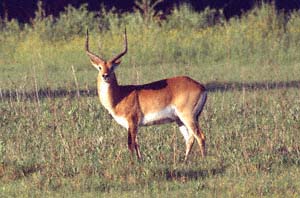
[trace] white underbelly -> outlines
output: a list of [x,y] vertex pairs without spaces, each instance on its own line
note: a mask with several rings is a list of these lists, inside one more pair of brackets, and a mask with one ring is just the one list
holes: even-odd
[[161,124],[171,122],[176,120],[177,118],[177,116],[175,112],[175,108],[171,106],[167,106],[167,107],[157,112],[153,112],[145,114],[141,120],[139,124],[141,126],[151,125],[156,124]]
[[128,127],[128,122],[126,118],[121,116],[114,115],[112,112],[111,114],[116,122],[125,128],[128,129],[129,125]]

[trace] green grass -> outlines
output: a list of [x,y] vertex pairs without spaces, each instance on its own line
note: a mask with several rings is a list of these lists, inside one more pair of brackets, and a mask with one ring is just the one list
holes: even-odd
[[[194,23],[181,23],[178,14],[174,13],[160,26],[154,23],[147,27],[139,20],[139,16],[135,14],[125,14],[120,18],[114,15],[108,15],[109,30],[99,32],[92,28],[90,35],[91,50],[107,59],[120,52],[123,46],[123,27],[127,27],[129,49],[119,69],[119,78],[121,82],[126,84],[139,83],[144,83],[169,76],[186,74],[204,82],[217,81],[236,81],[240,82],[259,81],[283,81],[298,80],[300,75],[299,54],[300,42],[300,17],[299,12],[291,13],[288,22],[281,13],[277,15],[274,7],[269,5],[263,6],[243,15],[240,19],[232,19],[228,21],[223,21],[210,26],[198,27],[199,19],[204,16],[188,10],[179,11],[183,13],[182,17],[189,16]],[[91,66],[85,54],[84,49],[85,38],[82,32],[87,27],[78,27],[80,34],[70,34],[68,38],[62,33],[54,38],[45,33],[43,28],[44,20],[38,20],[31,26],[27,25],[23,30],[19,30],[14,23],[0,32],[0,90],[6,89],[17,90],[30,90],[38,88],[74,88],[74,74],[71,69],[73,65],[81,90],[90,87],[94,87],[95,71]],[[48,33],[59,31],[50,28]],[[88,22],[97,23],[88,17]]]
[[185,195],[191,197],[195,194],[200,195],[219,196],[237,196],[241,195],[258,196],[269,196],[273,195],[294,197],[299,196],[299,182],[295,179],[299,177],[300,151],[298,134],[299,130],[300,104],[298,89],[279,89],[269,90],[221,92],[210,93],[208,103],[200,121],[207,137],[208,157],[204,159],[200,158],[199,150],[195,145],[188,164],[183,163],[184,151],[184,141],[175,125],[166,125],[141,128],[139,134],[141,148],[144,158],[143,162],[132,161],[126,144],[127,132],[113,121],[100,105],[97,98],[61,99],[44,99],[40,101],[40,106],[33,102],[2,102],[1,135],[2,160],[1,185],[0,191],[5,195],[17,196],[21,194],[42,193],[46,192],[51,196],[70,195],[71,191],[76,195],[92,195],[99,194],[109,196],[115,196],[122,194],[129,196],[143,194],[149,196],[159,195],[164,196],[169,194],[176,196]]

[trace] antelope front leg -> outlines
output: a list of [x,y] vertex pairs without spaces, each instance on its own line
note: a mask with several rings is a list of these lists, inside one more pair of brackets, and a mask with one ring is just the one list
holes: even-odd
[[132,156],[135,149],[136,154],[138,159],[141,160],[142,158],[139,148],[138,142],[137,139],[137,127],[135,125],[131,125],[130,127],[129,125],[128,134],[128,147],[132,154]]

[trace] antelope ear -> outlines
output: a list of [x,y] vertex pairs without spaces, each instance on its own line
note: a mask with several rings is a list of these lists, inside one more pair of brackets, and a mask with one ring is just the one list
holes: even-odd
[[115,61],[114,62],[113,64],[117,66],[121,63],[121,60],[119,59]]
[[87,53],[87,54],[89,57],[91,63],[97,70],[101,69],[101,65],[104,63],[102,62],[104,61],[100,60],[100,58],[95,55]]
[[91,64],[99,71],[101,70],[101,66],[98,65],[100,64],[98,64],[91,59],[90,60]]
[[113,71],[118,67],[121,62],[121,60],[117,60],[113,62],[112,63],[112,69]]

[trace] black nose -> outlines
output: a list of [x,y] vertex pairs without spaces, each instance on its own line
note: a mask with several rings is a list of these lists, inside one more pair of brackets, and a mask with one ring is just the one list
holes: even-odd
[[109,75],[108,74],[104,74],[101,76],[105,79],[103,80],[108,80]]

